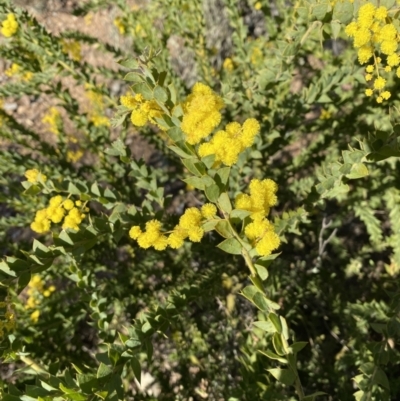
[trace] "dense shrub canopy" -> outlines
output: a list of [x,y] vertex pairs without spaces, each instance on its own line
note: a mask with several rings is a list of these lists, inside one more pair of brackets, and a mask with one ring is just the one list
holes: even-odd
[[110,0],[31,2],[0,0],[0,251],[0,395],[4,401],[57,400],[249,400],[396,400],[400,398],[399,366],[400,308],[400,238],[399,121],[400,37],[399,2],[394,0],[191,0]]

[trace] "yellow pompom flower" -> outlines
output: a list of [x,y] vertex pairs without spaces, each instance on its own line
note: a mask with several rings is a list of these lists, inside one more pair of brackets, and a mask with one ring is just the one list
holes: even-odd
[[204,235],[204,230],[200,227],[193,227],[195,228],[188,229],[188,236],[191,242],[200,242]]
[[168,239],[165,235],[161,235],[154,241],[153,246],[155,250],[161,251],[166,249],[168,245]]
[[387,17],[387,13],[388,9],[384,6],[381,6],[377,8],[375,12],[375,19],[380,20],[378,21],[383,21]]
[[115,26],[116,26],[118,30],[121,35],[124,35],[126,31],[126,28],[121,18],[120,17],[116,17],[113,22]]
[[31,183],[36,183],[40,178],[44,183],[47,179],[47,176],[41,173],[36,169],[29,169],[24,174],[27,179],[27,181]]
[[383,99],[387,100],[391,97],[391,93],[389,91],[385,91],[381,93],[381,95]]
[[14,63],[13,63],[10,68],[6,69],[5,71],[5,75],[9,77],[11,77],[18,74],[20,72],[21,68],[18,64]]
[[[132,94],[128,94],[120,97],[120,101],[122,105],[128,108],[132,108],[132,109],[136,107],[138,103],[138,101],[135,96],[130,95]],[[143,100],[141,99],[140,99],[139,102]]]
[[11,13],[7,15],[7,19],[2,22],[2,26],[1,31],[2,35],[6,37],[10,37],[14,35],[17,31],[18,29],[18,23],[16,19],[14,14]]
[[374,89],[381,90],[379,89],[383,89],[386,84],[386,80],[384,78],[380,77],[379,77],[375,79],[374,84]]
[[365,76],[365,80],[368,81],[372,80],[373,76],[370,74],[366,74]]
[[253,213],[249,216],[254,220],[259,220],[268,215],[270,208],[278,203],[276,194],[278,187],[276,183],[270,179],[266,179],[262,181],[254,179],[250,183],[249,190],[250,188],[250,195],[240,194],[235,198],[235,207],[239,209],[247,210]]
[[186,136],[187,142],[193,145],[200,143],[201,139],[205,138],[211,133],[214,128],[218,126],[221,120],[221,114],[219,111],[224,105],[222,98],[215,94],[210,87],[201,83],[196,83],[192,89],[191,93],[182,105],[184,113],[181,125],[182,130]]
[[65,214],[65,210],[61,207],[57,207],[55,208],[48,208],[47,211],[48,216],[50,220],[54,223],[60,223],[62,220]]
[[354,36],[354,47],[358,48],[363,46],[367,44],[371,39],[371,33],[369,29],[365,28],[361,28],[357,30]]
[[233,71],[234,67],[234,66],[233,62],[231,58],[226,58],[223,63],[223,69],[230,72]]
[[68,211],[72,209],[73,207],[74,209],[74,202],[70,199],[66,199],[62,204],[63,208]]
[[215,205],[210,203],[205,203],[201,208],[201,213],[203,217],[207,219],[211,218],[215,216],[217,212],[217,209]]
[[400,58],[398,54],[394,53],[387,57],[387,62],[388,66],[394,67],[395,66],[399,65],[400,61]]
[[168,244],[171,248],[176,249],[177,249],[183,246],[184,242],[184,239],[187,237],[186,232],[186,230],[183,234],[180,230],[175,230],[169,235],[168,240]]
[[265,234],[261,240],[257,243],[256,248],[257,251],[260,256],[267,256],[271,254],[273,250],[277,249],[280,245],[280,241],[279,237],[275,232],[271,231]]
[[30,318],[31,319],[33,323],[37,323],[38,320],[40,315],[40,311],[39,310],[35,310],[35,311],[31,313]]
[[371,89],[366,89],[365,91],[365,95],[369,97],[370,96],[372,96],[373,92],[373,90]]
[[142,232],[139,226],[134,226],[130,228],[129,234],[130,238],[134,239],[135,241],[142,233]]
[[358,27],[357,23],[353,21],[347,25],[345,29],[345,33],[350,37],[354,37],[358,29]]
[[375,14],[376,7],[371,3],[368,3],[360,7],[358,15],[358,23],[361,27],[365,28],[369,28],[372,25]]
[[372,65],[368,65],[366,68],[366,72],[369,73],[375,72],[374,71],[374,66]]
[[63,201],[61,194],[56,196],[52,197],[49,202],[50,207],[54,207],[53,208],[60,206]]
[[134,125],[139,127],[143,126],[147,123],[148,119],[148,116],[141,110],[134,110],[131,115],[131,121]]
[[45,233],[49,231],[50,229],[51,223],[49,219],[45,218],[44,219],[40,218],[35,218],[35,219],[31,224],[30,226],[32,230],[38,233]]
[[378,96],[376,100],[378,104],[379,103],[382,103],[383,101],[383,100],[382,96]]
[[193,227],[197,227],[200,226],[202,216],[200,210],[196,208],[192,207],[185,210],[185,213],[180,217],[179,222],[179,226],[182,228],[189,230],[193,228]]
[[398,45],[397,41],[395,40],[384,40],[381,44],[381,45],[380,49],[383,54],[390,55],[394,54],[397,49]]
[[266,231],[272,231],[274,228],[272,224],[267,219],[263,219],[261,220],[256,220],[248,224],[245,229],[245,234],[250,240],[254,240],[263,236]]
[[372,47],[368,45],[363,45],[365,46],[360,47],[358,51],[358,59],[360,63],[360,64],[364,64],[370,60],[370,59],[373,55],[373,51]]
[[392,24],[385,24],[380,31],[380,35],[383,41],[384,40],[390,41],[392,40],[396,40],[397,35],[397,31],[396,27]]

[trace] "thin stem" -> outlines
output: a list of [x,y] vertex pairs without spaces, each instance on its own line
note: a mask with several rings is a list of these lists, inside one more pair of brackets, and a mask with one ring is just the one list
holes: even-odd
[[303,45],[305,41],[313,29],[317,26],[321,26],[321,22],[319,21],[314,21],[313,23],[307,30],[302,37],[300,41],[300,45]]
[[305,395],[304,391],[302,387],[298,373],[297,368],[295,368],[295,373],[296,377],[295,382],[295,389],[300,401],[304,399]]
[[36,372],[40,374],[49,374],[47,371],[36,363],[30,358],[26,356],[20,356],[21,361],[22,361]]
[[257,272],[252,261],[252,259],[250,255],[244,245],[245,245],[243,241],[232,225],[229,219],[229,216],[224,212],[223,211],[224,216],[230,227],[232,231],[233,235],[239,242],[242,246],[242,256],[244,257],[246,264],[248,267],[250,271],[252,276],[257,276]]

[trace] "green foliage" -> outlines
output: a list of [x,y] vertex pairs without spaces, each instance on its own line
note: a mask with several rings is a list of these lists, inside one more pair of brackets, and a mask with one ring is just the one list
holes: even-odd
[[[399,398],[398,367],[400,293],[397,283],[400,272],[400,201],[397,81],[388,82],[393,96],[382,105],[365,96],[364,72],[343,29],[357,15],[361,2],[317,0],[287,1],[179,0],[140,2],[97,0],[78,5],[72,12],[81,22],[107,10],[112,11],[116,41],[106,42],[77,29],[54,34],[31,13],[4,0],[0,0],[0,21],[14,13],[19,29],[9,37],[0,36],[0,54],[6,69],[0,89],[0,247],[3,255],[0,264],[0,395],[3,400],[246,400],[387,400]],[[200,158],[199,145],[189,143],[181,123],[187,113],[185,101],[196,81],[208,85],[226,104],[217,131],[233,121],[242,124],[250,117],[260,122],[260,132],[232,165],[223,165],[214,154]],[[266,212],[282,244],[263,254],[246,232],[254,220],[253,210],[237,207],[237,195],[248,194],[251,179],[270,179],[278,184],[278,204]],[[186,210],[210,203],[218,210],[199,224],[204,235],[199,243],[186,238],[182,247],[148,248],[133,238],[131,227],[143,229],[152,219],[160,222],[165,238],[177,229]],[[69,200],[82,215],[78,231],[53,220],[50,231],[35,233],[28,227],[56,195]],[[141,102],[156,111],[144,125],[133,126],[132,109],[119,98],[128,94],[141,94]],[[92,62],[83,49],[89,49],[112,61],[112,67]],[[25,116],[22,106],[28,98],[37,114]],[[396,13],[397,6],[390,0],[379,3]],[[24,175],[27,170],[41,172],[36,180]]]

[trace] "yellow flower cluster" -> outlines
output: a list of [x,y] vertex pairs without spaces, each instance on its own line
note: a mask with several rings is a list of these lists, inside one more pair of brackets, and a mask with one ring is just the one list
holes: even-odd
[[[361,64],[366,64],[373,56],[374,60],[373,63],[367,66],[366,71],[365,79],[372,82],[372,87],[365,91],[366,96],[372,96],[376,90],[377,94],[377,102],[379,103],[390,98],[391,93],[384,89],[388,80],[381,76],[391,72],[393,67],[397,67],[400,63],[400,57],[397,51],[400,38],[397,28],[390,17],[388,8],[384,6],[377,7],[371,3],[367,3],[360,7],[356,21],[354,21],[347,25],[345,31],[348,36],[353,38],[354,47],[358,49],[358,59]],[[382,65],[382,56],[386,58],[386,65]],[[400,68],[398,66],[397,70],[397,76],[400,77]],[[376,55],[380,53],[381,57]]]
[[201,225],[203,221],[213,218],[217,212],[215,205],[209,203],[202,206],[201,210],[194,208],[188,208],[180,218],[179,223],[173,230],[172,232],[167,233],[161,231],[162,225],[160,221],[156,220],[152,220],[146,223],[145,231],[141,230],[140,226],[133,226],[129,232],[129,236],[133,239],[137,241],[140,247],[146,249],[150,247],[160,251],[165,250],[168,246],[174,249],[178,249],[183,245],[186,238],[193,242],[200,242],[204,235],[204,231]]
[[81,53],[81,46],[80,42],[73,40],[72,41],[62,40],[62,51],[70,56],[72,60],[79,62],[82,58]]
[[11,331],[15,329],[16,325],[16,317],[15,313],[14,306],[11,302],[11,301],[8,296],[5,301],[6,302],[0,302],[0,309],[5,309],[5,312],[0,315],[0,341],[4,336],[4,335]]
[[265,218],[268,215],[271,207],[277,204],[277,198],[276,194],[278,187],[274,181],[270,179],[265,179],[261,181],[257,179],[252,179],[249,186],[250,195],[244,194],[242,193],[236,196],[235,203],[235,208],[245,210],[252,212],[250,216],[253,220]]
[[7,19],[2,22],[2,26],[1,31],[2,35],[6,37],[10,37],[14,35],[17,31],[18,29],[18,23],[16,19],[14,14],[11,13],[7,15]]
[[249,185],[250,195],[244,194],[239,194],[235,200],[235,208],[240,209],[247,210],[251,212],[250,216],[253,221],[246,226],[245,230],[245,234],[249,240],[255,243],[255,247],[259,255],[266,256],[270,254],[275,249],[279,247],[280,243],[279,236],[274,232],[274,228],[272,224],[267,218],[271,207],[277,204],[277,199],[276,193],[278,188],[276,183],[269,179],[261,180],[253,179]]
[[44,183],[47,179],[47,176],[41,173],[36,169],[29,169],[24,174],[27,179],[27,181],[34,184],[34,183],[38,182],[39,177]]
[[59,111],[54,107],[51,107],[48,111],[43,117],[41,121],[45,124],[47,124],[49,128],[49,131],[56,135],[60,134],[59,133],[59,126],[61,123],[61,115]]
[[78,149],[76,150],[68,150],[66,154],[66,158],[68,162],[75,163],[79,160],[81,159],[84,154],[84,152],[82,149]]
[[[21,66],[15,63],[14,63],[6,70],[5,71],[5,75],[9,77],[12,77],[21,73]],[[23,81],[29,81],[32,79],[33,75],[34,74],[30,71],[26,71],[21,76]]]
[[90,120],[93,124],[95,127],[106,126],[110,126],[110,120],[105,116],[100,115],[96,114],[93,114],[90,119]]
[[277,249],[280,244],[280,240],[279,236],[275,233],[273,224],[267,219],[266,218],[258,220],[255,220],[248,224],[245,229],[245,234],[250,241],[254,241],[256,244],[256,250],[260,256],[267,256],[271,254],[273,250]]
[[18,64],[14,63],[9,68],[5,70],[5,75],[9,77],[11,77],[18,74],[20,72],[21,68]]
[[236,122],[229,123],[224,130],[221,130],[215,133],[209,142],[201,144],[198,150],[200,157],[204,157],[213,154],[215,155],[215,162],[217,163],[221,162],[228,166],[231,166],[237,162],[238,157],[241,152],[252,145],[255,137],[258,133],[260,129],[260,124],[253,118],[251,118],[246,120],[242,126]]
[[86,215],[82,212],[87,212],[89,208],[82,208],[82,202],[78,200],[74,203],[71,199],[63,199],[61,195],[56,196],[51,198],[48,207],[37,211],[34,220],[30,226],[32,230],[38,233],[44,233],[49,231],[52,223],[58,224],[64,219],[62,227],[64,229],[70,229],[79,230],[79,225]]
[[115,18],[113,22],[115,26],[116,26],[118,30],[121,35],[124,35],[126,31],[126,28],[123,22],[122,18],[118,17],[116,18]]
[[87,111],[89,118],[93,125],[97,127],[102,126],[110,126],[110,121],[104,114],[104,107],[105,109],[104,99],[102,94],[93,90],[93,85],[89,84],[85,84],[85,88],[86,90],[85,94],[87,98],[90,102],[90,106],[89,106]]
[[122,105],[130,109],[132,109],[131,120],[134,125],[140,127],[145,125],[149,121],[154,124],[158,125],[162,130],[163,128],[159,126],[155,120],[155,118],[161,118],[163,113],[162,110],[154,100],[146,101],[141,94],[135,94],[133,97],[130,93],[124,96],[121,96],[120,101]]
[[217,127],[221,120],[221,115],[220,110],[224,107],[224,103],[221,97],[215,94],[210,87],[201,83],[196,83],[193,87],[191,93],[182,105],[184,113],[181,125],[181,129],[185,133],[187,142],[193,145],[197,144],[211,133],[213,129]]
[[[40,303],[41,296],[45,297],[49,297],[57,289],[53,284],[47,288],[44,287],[44,283],[39,275],[34,275],[28,285],[27,292],[28,298],[24,309],[35,309]],[[40,310],[36,310],[30,315],[31,319],[35,324],[38,320],[40,315]]]
[[224,61],[222,66],[225,71],[229,72],[233,71],[234,67],[234,64],[232,59],[230,58],[226,58]]

